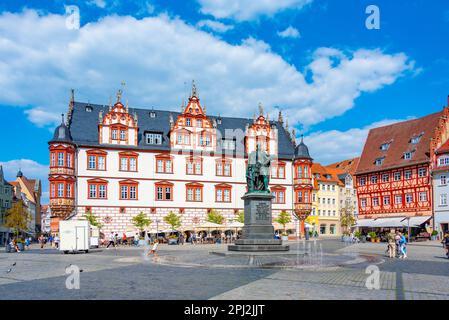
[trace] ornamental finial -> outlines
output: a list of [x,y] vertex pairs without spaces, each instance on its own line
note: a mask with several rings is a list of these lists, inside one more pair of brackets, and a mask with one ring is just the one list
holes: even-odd
[[259,111],[259,115],[262,115],[263,116],[264,111],[263,106],[261,102],[260,101],[258,105]]
[[198,98],[197,90],[195,82],[195,80],[192,80],[192,91],[191,95],[192,97],[196,97]]

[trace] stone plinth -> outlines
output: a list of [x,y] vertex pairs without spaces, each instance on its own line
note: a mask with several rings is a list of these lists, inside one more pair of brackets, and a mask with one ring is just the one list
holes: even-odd
[[242,230],[242,238],[236,241],[234,245],[228,245],[228,251],[247,251],[251,252],[264,251],[288,251],[290,246],[282,245],[282,240],[274,239],[274,228],[272,224],[272,202],[273,196],[268,193],[247,193],[242,198],[244,201],[244,226]]

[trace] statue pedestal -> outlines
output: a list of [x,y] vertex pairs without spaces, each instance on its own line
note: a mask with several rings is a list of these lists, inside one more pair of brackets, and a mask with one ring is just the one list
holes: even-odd
[[251,252],[264,251],[289,251],[289,245],[282,245],[282,240],[274,239],[274,228],[272,224],[272,195],[268,193],[260,193],[254,192],[245,194],[242,198],[244,201],[244,226],[242,232],[242,239],[236,240],[235,244],[227,246],[229,251],[247,251]]

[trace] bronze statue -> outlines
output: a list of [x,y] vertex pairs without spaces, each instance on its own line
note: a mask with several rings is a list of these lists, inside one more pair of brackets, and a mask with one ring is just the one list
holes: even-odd
[[271,157],[265,152],[260,149],[259,145],[256,146],[256,151],[251,152],[249,156],[247,169],[246,174],[247,181],[248,193],[255,192],[263,192],[270,193],[269,186],[270,165],[271,161]]

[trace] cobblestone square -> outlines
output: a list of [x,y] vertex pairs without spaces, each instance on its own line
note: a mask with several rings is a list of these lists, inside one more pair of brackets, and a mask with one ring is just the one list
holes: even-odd
[[[309,243],[313,246],[319,246],[322,254],[315,254],[303,250],[309,246],[301,242],[290,242],[291,254],[278,259],[270,254],[254,257],[227,254],[226,245],[206,245],[160,246],[158,258],[147,258],[143,248],[130,247],[106,250],[102,248],[83,254],[62,254],[53,249],[41,249],[34,247],[22,253],[0,253],[0,283],[2,300],[19,299],[211,299],[253,300],[258,299],[305,299],[344,300],[349,299],[388,300],[449,299],[449,263],[440,244],[436,242],[409,244],[409,258],[405,260],[391,259],[385,256],[385,245],[374,243],[347,245],[336,239],[324,239]],[[67,289],[66,284],[67,277],[66,268],[73,265],[80,269],[80,289]],[[368,289],[366,283],[369,275],[366,271],[371,265],[379,268],[379,289]]]

